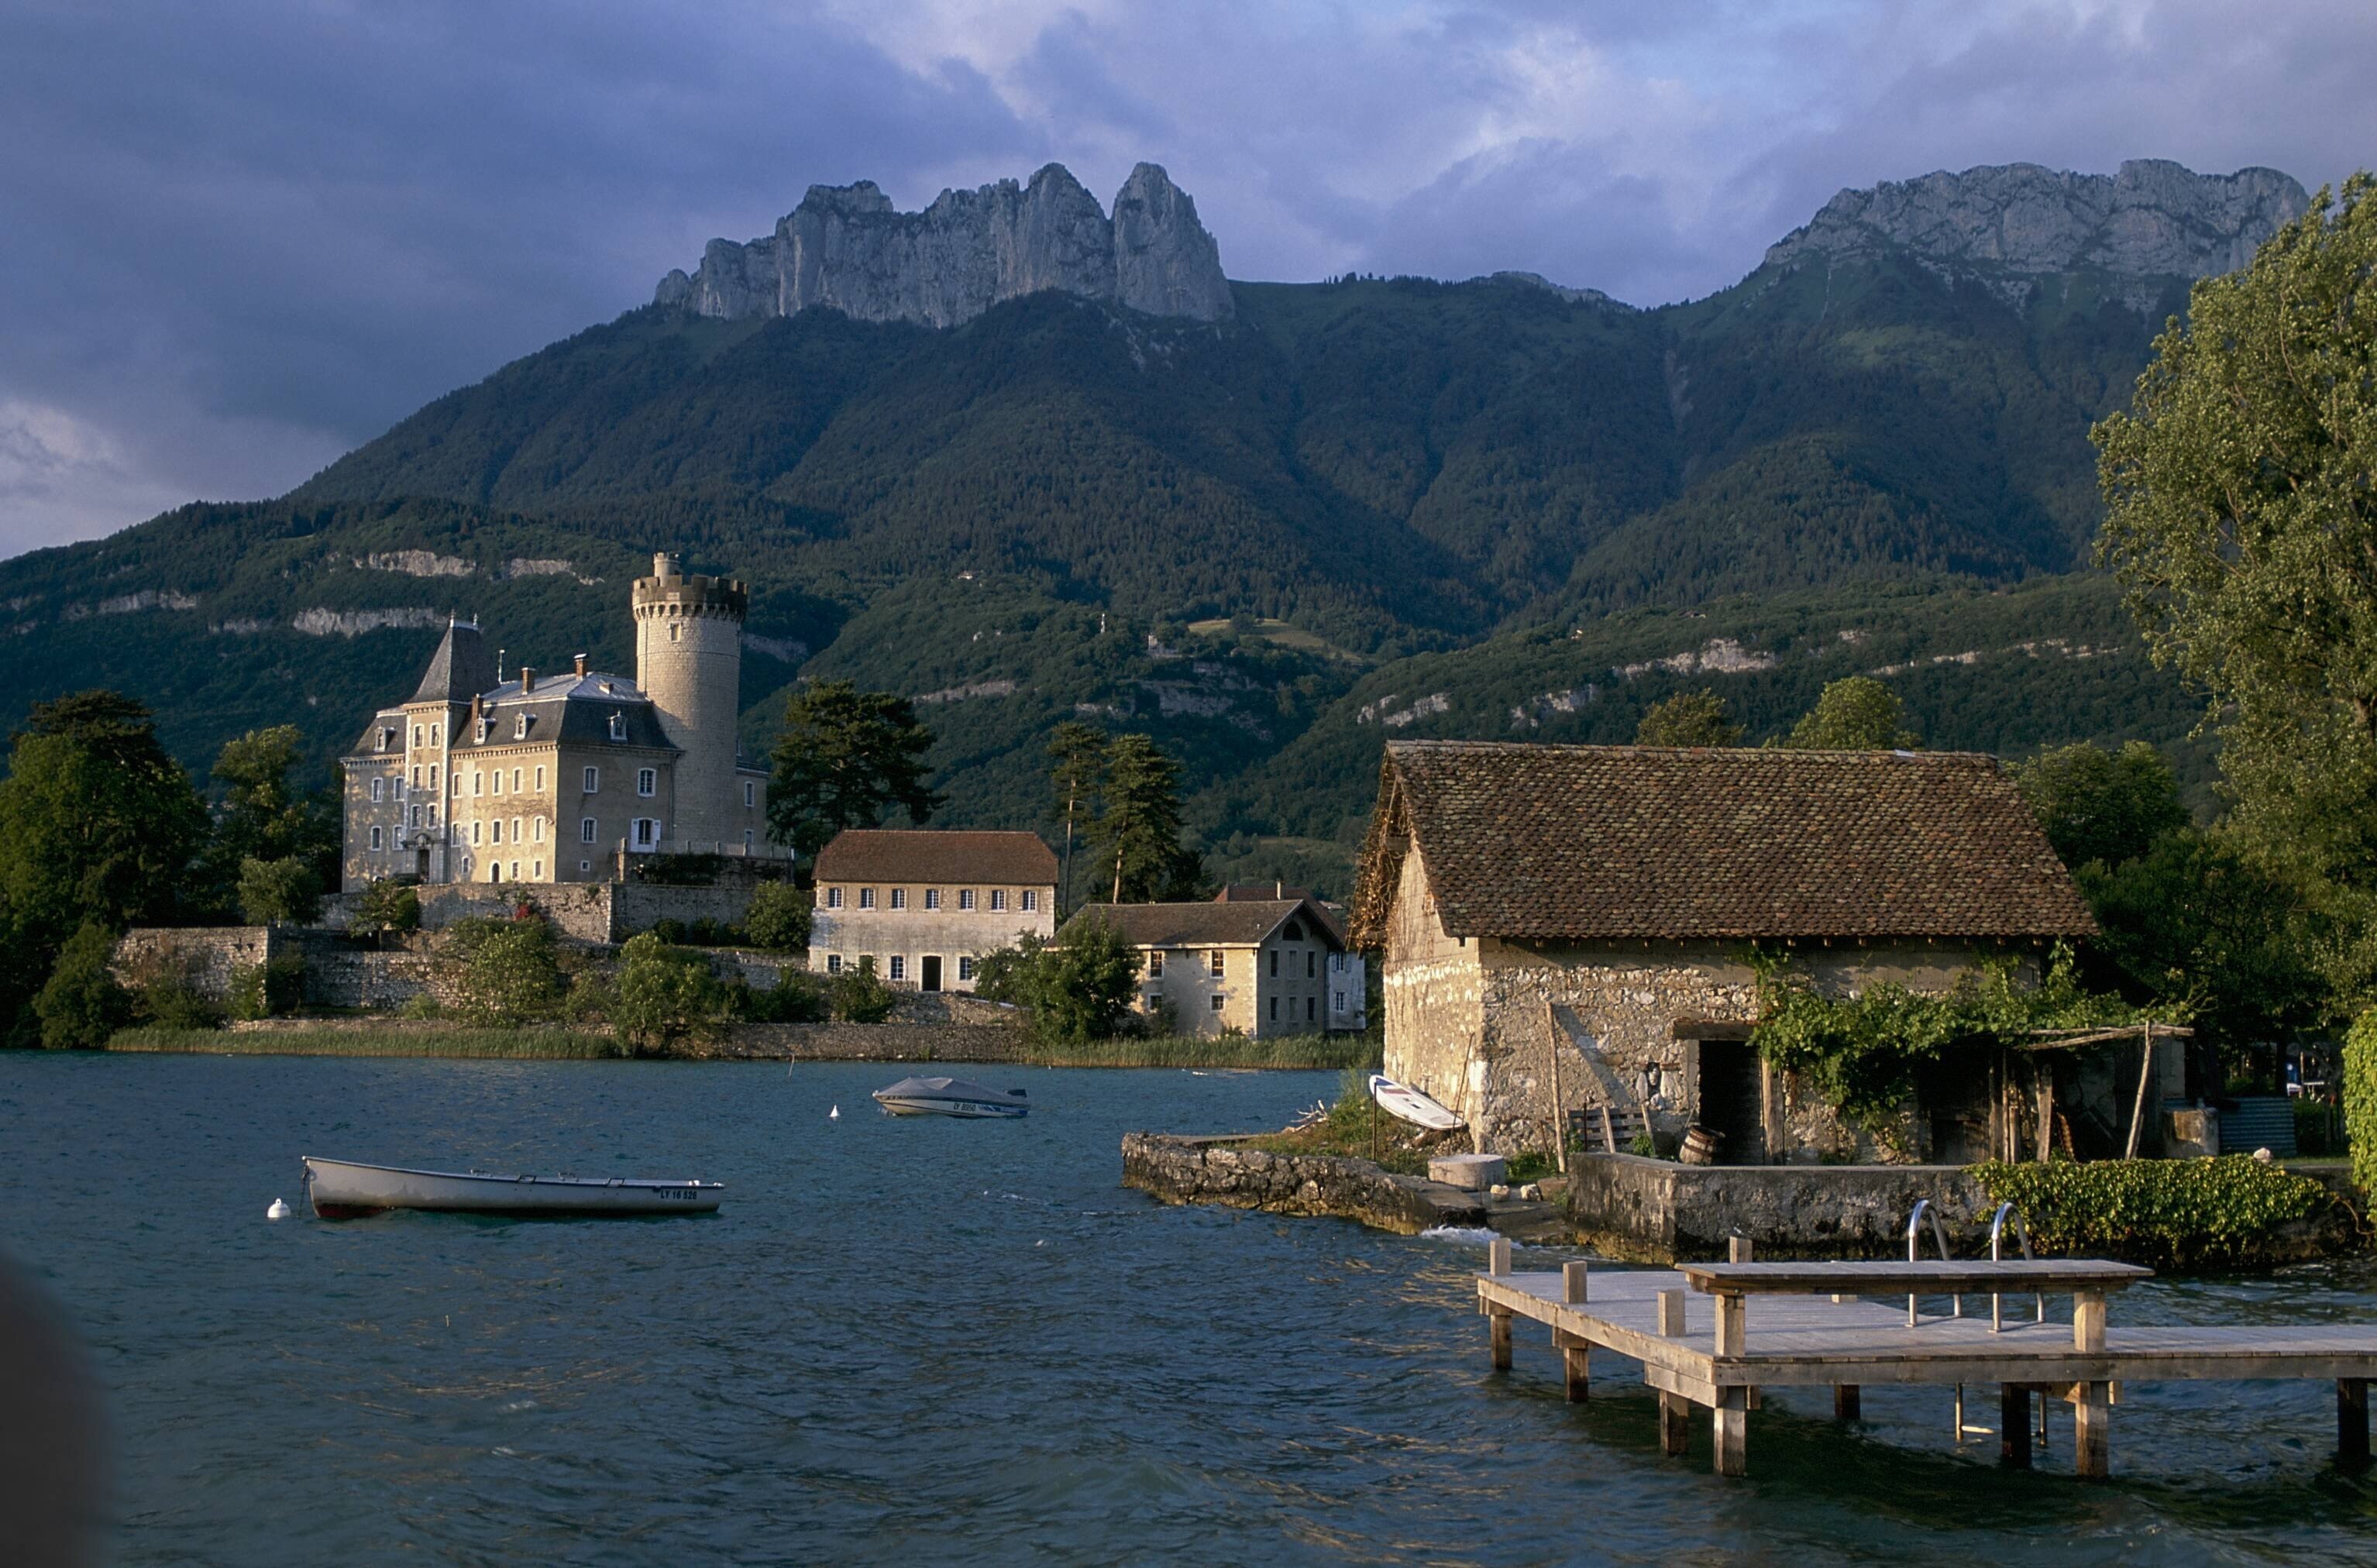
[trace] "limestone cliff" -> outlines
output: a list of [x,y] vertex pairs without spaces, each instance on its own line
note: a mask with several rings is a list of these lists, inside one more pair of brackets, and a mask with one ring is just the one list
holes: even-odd
[[2031,163],[1979,167],[1838,193],[1808,224],[1768,249],[1765,264],[1775,268],[1904,248],[1930,265],[2014,278],[2095,270],[2132,278],[2199,278],[2240,268],[2277,227],[2299,215],[2309,200],[2299,183],[2275,170],[2250,167],[2230,174],[2199,174],[2174,162],[2128,161],[2111,176],[2052,171]]
[[1021,186],[1009,179],[971,191],[945,191],[922,212],[902,214],[871,181],[842,187],[814,186],[772,233],[743,244],[713,239],[694,274],[674,269],[660,283],[654,301],[712,317],[787,316],[818,305],[868,321],[903,320],[947,328],[971,319],[1002,300],[1050,289],[1117,303],[1153,315],[1217,321],[1232,316],[1233,305],[1214,241],[1199,221],[1193,201],[1155,164],[1139,163],[1116,198],[1112,219],[1062,165],[1050,163]]

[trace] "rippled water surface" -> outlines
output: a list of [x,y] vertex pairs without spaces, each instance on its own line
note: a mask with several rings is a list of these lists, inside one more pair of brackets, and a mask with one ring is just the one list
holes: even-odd
[[[1998,1471],[1993,1439],[1955,1448],[1945,1391],[1867,1390],[1864,1425],[1835,1429],[1826,1395],[1783,1394],[1750,1418],[1747,1480],[1711,1477],[1704,1419],[1684,1460],[1658,1454],[1651,1397],[1606,1359],[1589,1406],[1564,1404],[1551,1351],[1523,1325],[1516,1371],[1491,1374],[1467,1281],[1476,1249],[1318,1221],[1162,1206],[1117,1184],[1123,1131],[1271,1127],[1335,1086],[1328,1075],[1021,1070],[1036,1108],[1020,1124],[881,1118],[866,1098],[896,1067],[0,1057],[0,1144],[21,1177],[0,1217],[0,1244],[43,1278],[84,1332],[109,1387],[120,1465],[118,1554],[125,1562],[656,1562],[1198,1558],[1210,1561],[2377,1561],[2377,1486],[2334,1467],[2332,1390],[2311,1383],[2132,1386],[2114,1414],[2112,1484],[2072,1481],[2064,1411],[2038,1473]],[[418,1215],[326,1225],[303,1209],[300,1153],[436,1166],[704,1177],[731,1187],[716,1218],[524,1224]],[[2180,1321],[2368,1317],[2377,1307],[2366,1272],[2311,1269],[2245,1283],[2157,1283],[2116,1299],[2117,1315]],[[275,1196],[300,1212],[268,1224]]]

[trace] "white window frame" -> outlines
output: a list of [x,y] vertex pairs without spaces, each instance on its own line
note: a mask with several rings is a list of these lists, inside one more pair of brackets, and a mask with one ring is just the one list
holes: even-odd
[[1003,889],[992,889],[990,895],[990,907],[993,912],[1004,912],[1007,908],[1007,890]]
[[1021,909],[1027,913],[1036,912],[1038,908],[1038,893],[1036,889],[1023,889],[1021,894]]
[[972,954],[960,954],[957,960],[957,978],[962,982],[972,982],[975,976],[975,961]]
[[963,912],[973,912],[976,907],[976,898],[975,890],[970,888],[959,890],[959,911]]
[[591,817],[581,818],[579,843],[591,844],[598,842],[598,832],[597,819]]
[[1220,992],[1213,992],[1210,999],[1210,1011],[1214,1013],[1221,1013],[1224,1009],[1224,994]]
[[637,793],[639,797],[649,798],[655,797],[657,793],[657,770],[653,768],[642,768],[638,771]]
[[937,888],[926,888],[924,892],[924,909],[928,912],[938,911],[941,906],[940,890]]
[[747,808],[756,808],[757,781],[746,780],[744,784],[744,804]]
[[894,887],[890,890],[889,908],[895,911],[906,909],[906,889],[902,887]]
[[646,851],[655,849],[662,841],[662,824],[658,819],[640,818],[633,820],[630,843],[630,848]]
[[582,769],[581,792],[590,795],[599,793],[600,785],[600,771],[598,767],[590,765]]
[[827,891],[826,907],[832,910],[838,910],[843,908],[844,891],[840,885],[830,886]]
[[906,979],[905,969],[905,954],[893,954],[889,957],[890,972],[887,979],[892,982],[902,982]]
[[373,803],[378,803],[382,800],[383,780],[378,777],[375,777],[370,781],[369,791],[370,798]]
[[873,910],[876,906],[876,889],[869,887],[864,887],[859,890],[859,903],[858,907],[862,910]]
[[1224,978],[1226,974],[1226,960],[1225,950],[1210,950],[1209,956],[1210,976],[1214,978]]
[[516,716],[514,736],[516,740],[525,739],[528,736],[530,721],[528,714],[523,713]]
[[842,972],[842,959],[840,953],[829,953],[826,960],[827,973],[830,976],[837,976]]
[[1164,975],[1165,951],[1161,949],[1150,950],[1148,956],[1147,978],[1159,980]]
[[374,851],[381,851],[384,846],[383,842],[384,829],[379,826],[372,826],[369,831],[369,848]]
[[534,790],[541,795],[545,790],[545,768],[542,765],[538,765],[534,770]]

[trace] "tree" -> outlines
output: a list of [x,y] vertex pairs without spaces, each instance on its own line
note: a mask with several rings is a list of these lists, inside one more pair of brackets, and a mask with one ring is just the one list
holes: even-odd
[[1077,825],[1091,819],[1105,771],[1106,740],[1102,732],[1087,724],[1069,721],[1057,726],[1048,748],[1051,781],[1057,811],[1063,822],[1063,845],[1060,856],[1059,918],[1070,909],[1072,899],[1071,868]]
[[419,928],[421,911],[417,889],[410,880],[385,878],[373,880],[357,896],[352,905],[349,928],[353,933],[411,932]]
[[1119,1031],[1136,996],[1141,955],[1104,922],[1085,914],[1069,923],[1054,942],[1029,934],[1014,944],[980,956],[976,965],[976,994],[989,1000],[1007,1002],[1028,1010],[1033,1033],[1045,1040],[1067,1043],[1110,1036]]
[[1814,707],[1798,721],[1784,744],[1792,748],[1826,749],[1908,749],[1921,745],[1918,736],[1903,727],[1903,705],[1896,694],[1877,679],[1857,675],[1827,683]]
[[787,881],[770,881],[757,887],[743,920],[745,932],[758,946],[777,951],[787,951],[806,947],[811,928],[813,896]]
[[2180,801],[2177,776],[2168,760],[2150,743],[2131,740],[2114,754],[2088,741],[2049,749],[2013,770],[2018,785],[2060,858],[2075,870],[2095,861],[2113,868],[2144,856],[2160,838],[2188,824],[2189,815]]
[[829,1000],[832,1017],[838,1021],[877,1024],[890,1016],[897,1003],[897,994],[878,976],[872,955],[861,956],[856,964],[842,971],[829,981]]
[[2222,774],[2241,844],[2302,891],[2326,928],[2320,952],[2330,979],[2358,1003],[2377,990],[2377,489],[2370,485],[2371,438],[2377,436],[2377,179],[2362,171],[2271,237],[2243,270],[2195,283],[2187,318],[2168,323],[2125,412],[2111,414],[2093,430],[2107,509],[2096,557],[2115,571],[2154,657],[2204,690],[2220,728]]
[[318,886],[337,880],[340,828],[335,802],[323,795],[300,792],[290,780],[303,760],[303,737],[296,726],[287,724],[250,731],[222,746],[213,767],[212,777],[224,793],[216,821],[210,862],[239,877],[245,860],[297,860],[312,871]]
[[722,1022],[726,1007],[726,993],[702,956],[665,944],[655,934],[645,931],[623,946],[612,1017],[621,1035],[639,1049],[662,1049],[688,1035],[711,1032]]
[[817,682],[789,700],[772,758],[774,770],[768,805],[770,834],[806,862],[844,828],[876,826],[893,807],[904,808],[914,825],[924,825],[942,800],[926,785],[929,770],[924,760],[935,738],[916,719],[911,700],[885,692],[860,693],[850,681]]
[[1145,734],[1117,736],[1106,748],[1105,807],[1094,827],[1104,872],[1110,875],[1113,902],[1146,902],[1193,895],[1198,859],[1181,847],[1182,825],[1178,765]]
[[102,1047],[129,1016],[129,1000],[110,970],[115,939],[105,926],[94,920],[85,922],[62,948],[53,971],[33,1002],[42,1045],[50,1050]]
[[236,895],[243,916],[253,925],[305,924],[313,920],[323,891],[316,870],[305,859],[293,856],[269,861],[251,856],[241,861]]
[[1710,688],[1700,691],[1676,694],[1644,711],[1633,744],[1650,747],[1730,747],[1738,745],[1745,732],[1743,726],[1731,723],[1726,702]]
[[7,779],[0,782],[0,1032],[30,1044],[34,1021],[26,1007],[69,938],[90,920],[112,932],[173,916],[207,825],[204,809],[185,772],[159,745],[148,710],[114,692],[93,690],[36,705],[14,738]]
[[457,1006],[466,1019],[483,1024],[514,1026],[553,1015],[566,995],[550,927],[543,918],[532,915],[526,918],[478,918],[457,921],[448,930],[448,948],[460,959]]

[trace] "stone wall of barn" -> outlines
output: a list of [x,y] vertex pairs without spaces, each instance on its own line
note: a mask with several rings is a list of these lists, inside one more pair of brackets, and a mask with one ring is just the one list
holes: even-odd
[[1485,986],[1479,946],[1446,935],[1427,883],[1420,850],[1414,844],[1404,857],[1401,879],[1390,913],[1381,980],[1385,1023],[1383,1070],[1387,1076],[1423,1091],[1478,1127],[1487,1090],[1481,1050]]

